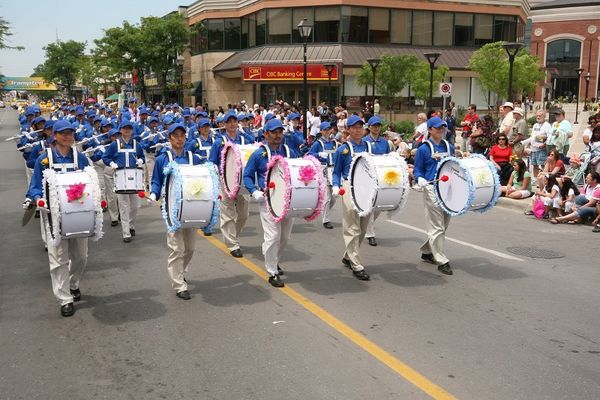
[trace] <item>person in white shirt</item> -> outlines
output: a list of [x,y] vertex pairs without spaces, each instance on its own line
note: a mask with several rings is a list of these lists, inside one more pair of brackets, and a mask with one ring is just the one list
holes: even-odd
[[419,113],[417,116],[417,124],[418,124],[412,137],[412,141],[421,143],[424,139],[425,140],[428,132],[427,129],[427,115],[424,113]]
[[545,112],[541,110],[536,113],[536,122],[533,127],[531,136],[528,140],[530,144],[530,163],[533,165],[534,177],[537,177],[544,165],[547,157],[546,140],[552,133],[552,127],[545,119]]

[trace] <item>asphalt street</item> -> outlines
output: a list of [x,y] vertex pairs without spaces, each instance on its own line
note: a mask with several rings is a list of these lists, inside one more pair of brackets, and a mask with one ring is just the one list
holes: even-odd
[[[190,302],[177,299],[169,284],[166,267],[166,230],[157,207],[144,205],[138,214],[137,235],[131,244],[122,243],[119,229],[105,223],[105,238],[90,244],[88,265],[81,284],[83,298],[72,318],[62,318],[51,290],[47,257],[40,239],[38,219],[21,229],[22,203],[26,189],[23,159],[12,144],[3,141],[18,131],[15,111],[0,109],[0,399],[426,399],[600,399],[600,271],[598,260],[600,237],[588,226],[554,225],[499,207],[485,214],[471,213],[451,220],[446,247],[455,275],[443,276],[431,265],[420,261],[419,247],[425,237],[422,194],[412,191],[405,211],[389,220],[383,214],[376,224],[379,247],[363,244],[361,254],[372,279],[368,282],[357,281],[340,262],[343,251],[340,203],[336,204],[334,230],[324,230],[319,222],[296,221],[291,243],[283,255],[286,290],[275,289],[265,281],[261,254],[262,232],[256,203],[251,203],[251,216],[241,238],[245,259],[234,259],[223,251],[218,232],[210,239],[198,234],[197,246],[188,277],[193,298]],[[510,252],[515,247],[559,257],[551,259],[534,258]]]

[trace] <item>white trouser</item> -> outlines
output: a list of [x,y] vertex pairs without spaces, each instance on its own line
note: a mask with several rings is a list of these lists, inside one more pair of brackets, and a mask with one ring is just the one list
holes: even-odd
[[331,212],[336,202],[336,198],[332,195],[332,186],[326,186],[325,195],[325,200],[323,206],[323,216],[322,223],[331,222]]
[[46,223],[43,217],[42,216],[42,212],[40,212],[40,231],[42,240],[45,246],[47,246],[47,234]]
[[428,238],[421,248],[422,253],[428,254],[432,254],[437,265],[443,265],[449,261],[444,252],[445,233],[450,222],[451,216],[444,212],[440,207],[436,205],[436,201],[434,193],[433,185],[428,185],[423,189],[423,194],[425,206],[425,216]]
[[27,183],[27,187],[29,187],[31,180],[31,178],[33,174],[33,169],[28,168],[26,164],[25,165],[26,175]]
[[145,162],[144,168],[146,169],[145,174],[145,188],[149,191],[151,187],[152,177],[154,167],[155,163],[155,154],[151,153],[146,153],[145,156],[146,157]]
[[240,248],[239,241],[239,235],[246,223],[249,213],[248,200],[241,193],[241,188],[234,200],[229,198],[221,188],[220,227],[224,241],[229,250],[232,251]]
[[184,279],[189,264],[194,252],[196,240],[196,229],[192,228],[183,228],[173,233],[167,232],[167,245],[170,251],[168,258],[168,271],[173,289],[177,292],[186,291],[188,287]]
[[374,223],[377,219],[381,213],[381,211],[373,211],[369,216],[369,220],[366,231],[365,237],[368,238],[373,238],[377,235],[375,235],[374,227]]
[[[48,233],[47,242],[50,273],[53,291],[56,298],[59,302],[61,306],[73,302],[73,298],[70,292],[71,289],[79,289],[80,280],[87,263],[88,251],[88,238],[62,239],[57,247],[50,239],[50,231],[49,226],[45,226]],[[46,224],[48,219],[44,217]]]
[[370,217],[360,217],[354,208],[350,194],[351,192],[350,182],[347,180],[342,183],[346,193],[342,196],[343,214],[343,237],[346,250],[343,258],[349,260],[354,271],[359,271],[364,269],[359,256],[359,248],[364,238]]
[[114,170],[109,167],[104,167],[104,173],[103,171],[105,186],[105,190],[106,200],[108,204],[108,209],[111,221],[118,221],[119,217],[118,198],[114,191]]
[[290,238],[294,220],[294,218],[286,218],[280,222],[276,222],[272,219],[269,211],[264,201],[260,205],[260,217],[264,234],[264,240],[262,246],[262,250],[265,260],[265,268],[270,275],[276,275],[278,271],[277,268],[282,254]]
[[119,214],[120,213],[123,238],[131,237],[130,231],[131,229],[135,230],[135,222],[137,214],[138,208],[138,194],[117,194]]
[[101,198],[102,200],[106,200],[106,185],[103,176],[105,165],[101,159],[100,161],[98,161],[94,162],[94,168],[97,174],[100,188],[101,192]]

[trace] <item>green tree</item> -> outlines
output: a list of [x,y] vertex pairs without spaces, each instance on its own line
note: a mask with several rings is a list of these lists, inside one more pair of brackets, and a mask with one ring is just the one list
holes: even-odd
[[[469,68],[479,74],[478,80],[483,88],[487,91],[493,92],[503,99],[506,95],[508,88],[509,62],[507,53],[502,46],[503,42],[493,42],[485,45],[473,53],[469,62]],[[531,56],[526,50],[522,50],[516,55],[513,67],[513,90],[520,98],[522,93],[532,91],[535,87],[537,82],[544,79],[544,73],[539,66],[539,61],[537,57]],[[491,102],[488,97],[488,104]]]
[[31,73],[30,77],[35,77],[44,76],[44,72],[45,66],[44,64],[38,64],[34,69],[32,75]]
[[64,85],[70,98],[72,95],[72,89],[77,80],[85,57],[84,54],[86,43],[69,40],[71,41],[51,43],[44,47],[46,60],[43,65],[42,75],[48,82],[52,82]]
[[9,46],[7,38],[13,35],[11,30],[10,25],[3,17],[0,17],[0,50],[5,49],[23,50],[25,48],[21,46]]
[[[410,80],[411,90],[415,97],[425,102],[427,102],[429,98],[430,86],[430,64],[424,61],[419,60],[412,69],[410,73]],[[446,65],[440,65],[435,67],[433,77],[433,82],[434,94],[435,90],[443,80],[449,69]]]

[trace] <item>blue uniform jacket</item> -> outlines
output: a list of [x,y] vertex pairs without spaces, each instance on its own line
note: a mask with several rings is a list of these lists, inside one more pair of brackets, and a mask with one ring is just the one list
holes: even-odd
[[[265,176],[267,168],[268,158],[267,152],[264,146],[269,146],[265,144],[252,153],[244,169],[243,179],[243,183],[250,194],[257,190],[265,190]],[[277,150],[271,149],[271,156],[280,155],[286,158],[286,150],[282,143]],[[290,154],[290,158],[297,158],[298,154],[288,146]]]
[[242,137],[244,137],[244,144],[249,145],[254,143],[254,137],[250,138],[241,132],[238,131],[236,134],[236,138],[232,140],[231,138],[224,139],[224,136],[228,135],[225,133],[217,138],[214,142],[211,148],[209,161],[213,163],[218,167],[220,166],[221,158],[221,151],[224,144],[224,140],[229,141],[235,144],[242,144]]
[[[425,141],[417,150],[415,155],[414,170],[413,172],[415,181],[416,180],[421,177],[428,181],[434,180],[438,164],[440,160],[432,157],[430,146]],[[446,145],[446,142],[442,140],[439,144],[435,144],[432,140],[428,140],[433,146],[434,152],[438,153],[442,153],[442,157],[448,156],[454,154],[454,147],[450,144]]]
[[[43,172],[48,166],[47,154],[42,154],[35,160],[34,170],[26,197],[36,201],[43,196]],[[52,149],[54,164],[70,164],[74,162],[73,155],[73,150],[70,150],[67,156],[62,156],[58,150]],[[77,152],[78,168],[82,169],[89,165],[88,160],[83,154]],[[69,171],[74,171],[73,167],[66,170]]]
[[[335,154],[334,161],[334,167],[332,177],[332,185],[334,186],[341,187],[342,179],[348,179],[349,170],[352,160],[352,153],[350,150],[349,143],[344,143],[343,145],[339,146]],[[357,144],[350,139],[349,141],[352,145],[354,153],[368,152],[369,148],[366,142],[362,138],[359,144]]]
[[309,151],[309,154],[317,158],[323,165],[332,166],[334,163],[334,159],[335,153],[331,154],[325,158],[319,157],[318,153],[328,150],[337,150],[337,142],[331,140],[327,141],[323,139],[317,139],[312,145]]
[[385,139],[379,136],[376,140],[369,134],[370,135],[366,135],[363,139],[368,142],[372,142],[372,154],[380,155],[383,154],[388,154],[391,150],[389,142]]
[[[164,181],[164,168],[170,161],[166,152],[157,157],[154,167],[151,185],[151,193],[154,193],[157,199],[160,197],[162,188]],[[171,153],[175,162],[182,165],[189,165],[189,155],[185,149],[181,155],[176,155],[172,149],[166,150]],[[198,165],[206,162],[198,156],[200,155],[192,153],[193,165]]]
[[27,167],[32,169],[35,167],[35,163],[37,159],[40,155],[45,154],[46,150],[49,146],[46,140],[44,139],[37,143],[33,146],[28,154],[28,157],[26,163]]
[[116,141],[112,142],[105,151],[102,159],[106,166],[110,166],[111,162],[115,162],[118,166],[118,169],[123,169],[126,165],[126,155],[129,155],[129,168],[136,168],[136,160],[139,159],[145,160],[144,152],[141,146],[137,143],[135,155],[133,152],[127,153],[119,152],[117,141],[119,141],[122,149],[134,149],[134,139],[131,139],[127,144],[120,136]]

